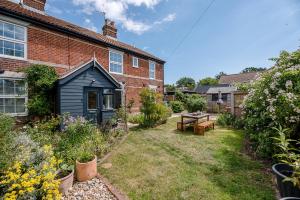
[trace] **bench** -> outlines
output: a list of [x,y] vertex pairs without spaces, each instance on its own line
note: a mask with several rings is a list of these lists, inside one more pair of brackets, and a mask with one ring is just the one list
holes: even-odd
[[195,133],[200,135],[204,135],[205,130],[210,128],[214,129],[214,123],[216,122],[212,121],[204,121],[206,122],[199,123],[195,129]]
[[[180,130],[184,130],[185,131],[188,126],[193,125],[194,127],[194,125],[197,120],[195,119],[187,119],[189,120],[185,120],[184,119],[183,124],[181,122],[177,122],[177,129]],[[182,127],[183,125],[183,129]]]

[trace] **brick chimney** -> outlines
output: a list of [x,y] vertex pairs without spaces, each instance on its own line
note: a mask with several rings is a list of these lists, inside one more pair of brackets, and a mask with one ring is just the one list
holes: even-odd
[[46,0],[21,0],[22,4],[26,6],[34,9],[40,11],[44,12],[45,10],[45,8]]
[[104,37],[105,36],[110,37],[116,39],[117,39],[117,29],[115,25],[115,22],[108,19],[105,19],[105,23],[102,29]]

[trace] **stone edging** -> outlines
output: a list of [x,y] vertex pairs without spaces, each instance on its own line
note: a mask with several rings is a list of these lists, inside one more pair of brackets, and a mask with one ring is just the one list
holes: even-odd
[[106,178],[102,176],[98,173],[97,176],[97,178],[101,179],[101,180],[112,194],[119,200],[129,200],[129,198],[124,194],[114,187]]

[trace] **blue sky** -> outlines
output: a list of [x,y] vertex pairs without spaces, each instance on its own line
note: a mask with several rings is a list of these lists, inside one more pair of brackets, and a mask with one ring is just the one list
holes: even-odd
[[[267,59],[278,56],[281,50],[293,51],[298,49],[300,41],[300,0],[216,0],[196,26],[192,29],[193,25],[206,7],[210,4],[211,0],[83,0],[48,0],[47,10],[48,14],[96,31],[100,32],[103,24],[103,15],[99,12],[106,12],[106,16],[115,20],[118,27],[118,39],[122,41],[145,50],[167,61],[165,68],[165,83],[173,83],[181,77],[186,76],[192,77],[197,81],[202,78],[215,75],[221,71],[228,73],[237,73],[246,67],[270,67],[273,63]],[[177,49],[178,44],[191,29],[193,30]]]

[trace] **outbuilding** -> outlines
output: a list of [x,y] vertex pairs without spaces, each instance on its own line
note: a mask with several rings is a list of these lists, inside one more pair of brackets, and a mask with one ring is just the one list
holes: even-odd
[[60,78],[58,82],[57,93],[57,113],[60,114],[69,113],[72,117],[81,116],[89,120],[99,124],[108,120],[111,119],[114,114],[116,109],[120,103],[121,96],[120,93],[121,85],[98,63],[96,59],[92,59],[92,60],[62,76]]

